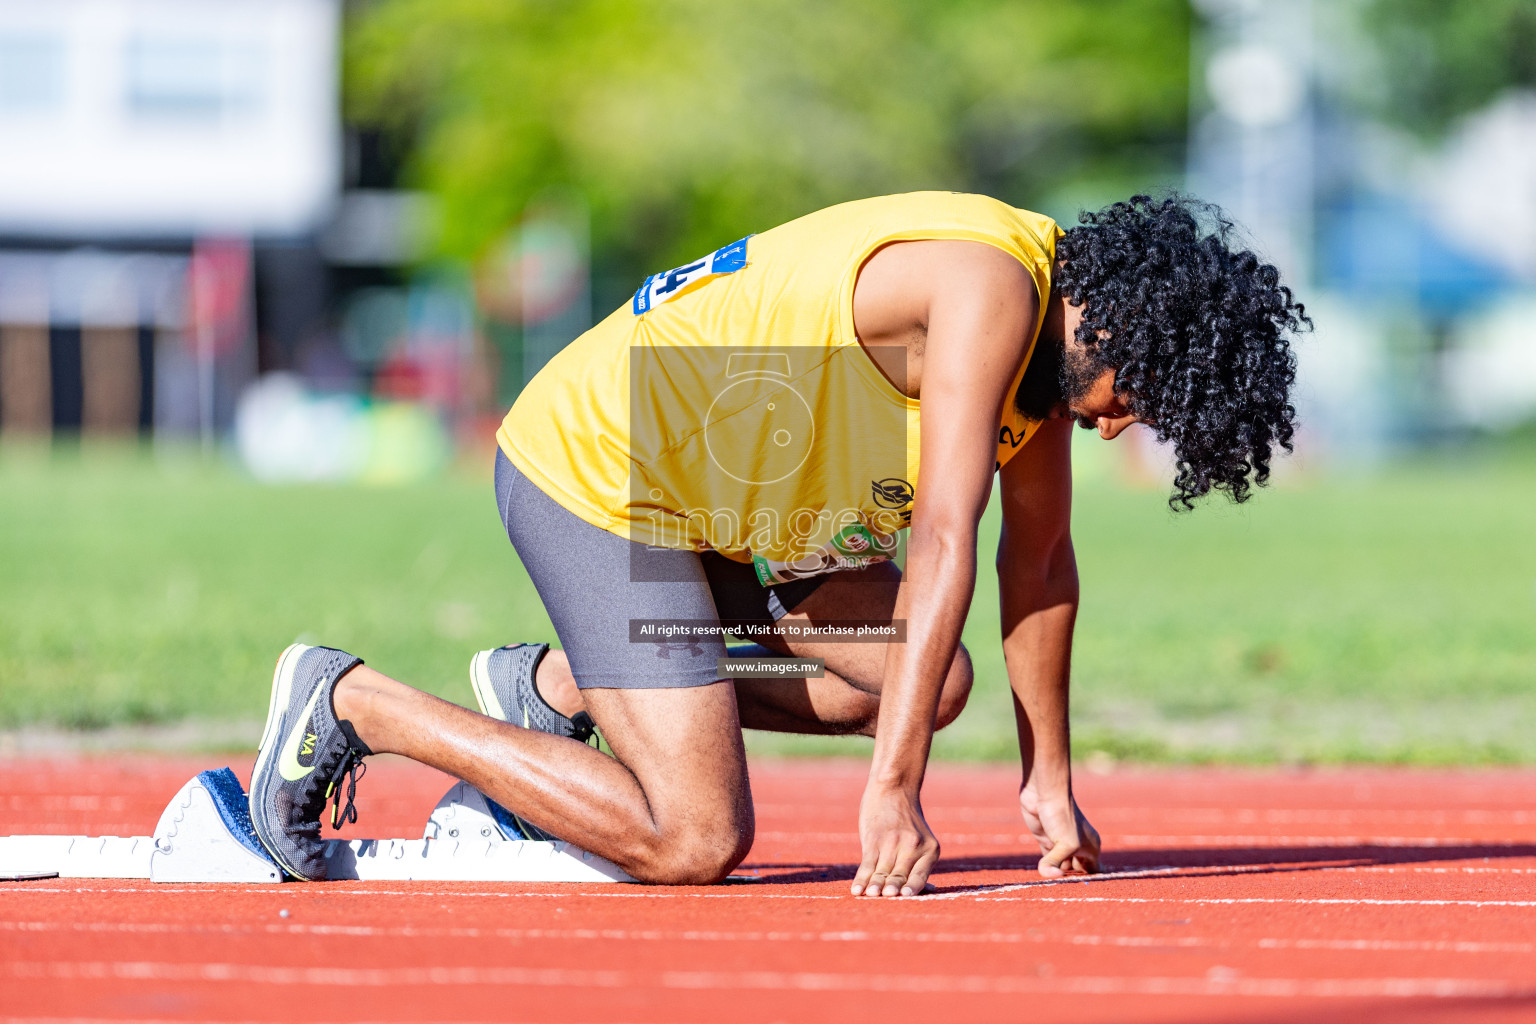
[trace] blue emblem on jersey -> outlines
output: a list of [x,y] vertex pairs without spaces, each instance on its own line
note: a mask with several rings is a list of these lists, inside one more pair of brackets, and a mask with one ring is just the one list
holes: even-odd
[[676,296],[688,285],[704,279],[741,270],[747,265],[746,253],[750,235],[717,250],[704,258],[662,273],[654,274],[645,280],[634,295],[632,309],[635,315],[646,313],[655,306]]

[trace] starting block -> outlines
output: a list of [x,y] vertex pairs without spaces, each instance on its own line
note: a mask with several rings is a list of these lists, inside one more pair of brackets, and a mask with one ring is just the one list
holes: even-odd
[[[40,878],[133,878],[170,883],[278,883],[286,875],[257,840],[250,818],[247,798],[232,769],[201,772],[181,788],[162,814],[152,836],[104,837],[42,835],[0,837],[0,880]],[[404,880],[546,882],[621,882],[634,880],[611,862],[563,842],[543,842],[523,839],[508,811],[461,781],[450,788],[431,813],[422,838],[327,840],[324,854],[330,880]]]

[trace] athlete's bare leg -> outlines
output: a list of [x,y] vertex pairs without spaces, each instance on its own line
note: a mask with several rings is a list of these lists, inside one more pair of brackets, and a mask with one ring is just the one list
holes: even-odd
[[[826,659],[825,677],[797,679],[741,679],[698,687],[648,689],[576,688],[563,652],[551,651],[539,665],[538,686],[545,699],[564,714],[588,710],[613,753],[612,758],[580,742],[506,724],[442,700],[361,665],[343,677],[334,694],[335,709],[375,752],[398,753],[462,778],[528,820],[616,863],[639,880],[661,883],[707,883],[725,876],[746,854],[753,840],[753,815],[741,731],[743,727],[800,733],[873,735],[887,645],[881,643],[811,642],[772,636],[763,639],[773,653]],[[818,588],[782,621],[887,624],[891,619],[901,572],[888,562],[854,573],[838,574]],[[937,725],[948,724],[964,706],[972,680],[969,657],[960,649],[944,685]]]
[[360,737],[373,751],[401,754],[459,777],[539,826],[612,861],[642,882],[701,885],[722,879],[745,856],[753,841],[753,813],[733,687],[725,682],[688,688],[586,690],[585,705],[613,752],[613,758],[579,742],[497,721],[407,686],[363,665],[343,676],[332,697],[338,718],[350,720]]
[[[758,638],[768,653],[825,659],[826,676],[818,678],[746,678],[733,680],[741,723],[746,728],[805,734],[873,734],[878,712],[887,645],[879,642],[807,641],[779,636]],[[901,574],[893,563],[883,562],[862,570],[836,573],[780,621],[808,624],[832,621],[885,625],[891,621]],[[540,664],[536,682],[543,697],[558,711],[570,717],[584,708],[583,696],[595,691],[578,691],[563,652],[551,650]],[[968,654],[962,646],[953,661],[940,698],[936,729],[951,723],[963,709],[974,679]]]

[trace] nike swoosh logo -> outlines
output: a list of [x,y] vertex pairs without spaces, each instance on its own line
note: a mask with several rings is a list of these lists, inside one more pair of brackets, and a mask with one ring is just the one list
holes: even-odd
[[526,705],[523,709],[523,728],[528,729],[531,727],[529,714]]
[[302,779],[314,770],[314,766],[304,767],[298,761],[297,756],[319,698],[328,688],[324,685],[319,685],[316,689],[291,731],[281,750],[278,766],[279,773],[286,780],[292,782]]

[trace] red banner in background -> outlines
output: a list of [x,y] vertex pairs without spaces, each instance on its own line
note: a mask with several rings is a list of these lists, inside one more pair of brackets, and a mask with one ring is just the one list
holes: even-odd
[[187,310],[185,340],[189,349],[203,355],[221,356],[235,350],[247,340],[250,323],[248,304],[250,291],[251,249],[249,241],[244,239],[200,239],[194,245],[187,271]]

